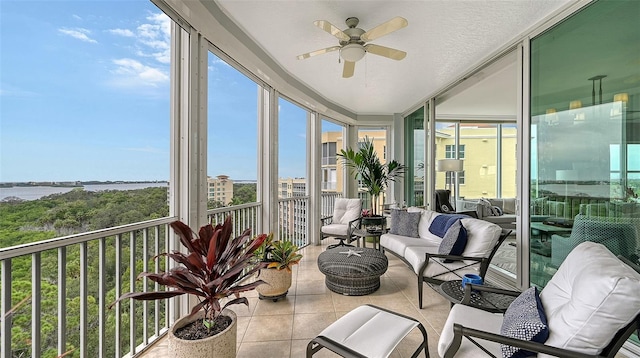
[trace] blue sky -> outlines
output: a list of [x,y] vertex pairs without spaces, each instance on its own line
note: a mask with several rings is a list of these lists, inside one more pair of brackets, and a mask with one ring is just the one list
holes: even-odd
[[[149,1],[0,1],[0,182],[90,180],[167,180],[169,176],[169,72],[170,20]],[[257,85],[211,54],[209,60],[209,107],[209,124],[208,175],[228,174],[233,179],[255,179],[257,151],[256,101]],[[285,101],[281,101],[280,177],[304,177],[304,151],[306,112]]]

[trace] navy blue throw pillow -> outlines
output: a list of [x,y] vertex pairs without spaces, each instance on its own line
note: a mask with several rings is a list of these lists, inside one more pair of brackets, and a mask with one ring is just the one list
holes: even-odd
[[[501,334],[508,337],[535,342],[544,343],[548,339],[549,333],[545,311],[540,299],[538,291],[536,287],[531,287],[520,294],[510,305],[504,315],[501,330]],[[520,348],[507,345],[501,345],[502,356],[505,358],[509,357],[516,358],[528,357],[536,354]]]
[[[444,236],[441,242],[438,250],[438,254],[451,255],[455,255],[459,256],[463,253],[466,246],[467,240],[467,232],[462,224],[460,219],[456,219],[449,227]],[[452,260],[444,260],[445,263],[452,262]]]

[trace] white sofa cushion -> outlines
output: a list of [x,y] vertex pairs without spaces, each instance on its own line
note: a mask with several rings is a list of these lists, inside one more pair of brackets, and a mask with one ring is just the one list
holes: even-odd
[[[442,331],[438,344],[438,350],[439,356],[444,357],[445,352],[450,346],[454,336],[453,325],[454,322],[470,328],[474,328],[493,333],[500,334],[500,330],[503,322],[503,314],[491,313],[464,305],[456,304],[451,309]],[[467,339],[463,338],[460,348],[456,353],[456,357],[467,357],[474,358],[484,355],[476,346]],[[491,352],[495,357],[502,357],[500,344],[480,339],[476,340]]]
[[499,239],[502,230],[500,226],[486,221],[472,218],[465,218],[460,220],[467,231],[467,243],[461,256],[476,257],[488,257],[494,247]]
[[426,238],[428,239],[420,238],[412,238],[388,233],[381,235],[380,240],[380,245],[386,249],[391,251],[401,256],[404,256],[406,248],[410,246],[435,246],[437,252],[437,248],[440,244],[441,239],[437,238]]
[[618,259],[603,245],[591,242],[584,242],[576,247],[562,264],[551,280],[542,291],[540,296],[546,312],[550,334],[545,344],[589,354],[599,354],[612,338],[612,334],[629,323],[640,311],[640,275]]
[[430,224],[435,216],[440,215],[437,212],[430,210],[413,207],[409,207],[406,211],[413,212],[421,212],[421,217],[418,226],[418,231],[419,237],[424,238],[428,238],[432,236],[432,235],[429,231]]

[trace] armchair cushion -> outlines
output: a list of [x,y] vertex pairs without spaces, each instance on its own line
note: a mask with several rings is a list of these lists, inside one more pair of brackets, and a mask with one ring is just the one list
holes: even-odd
[[590,242],[583,242],[575,248],[562,264],[551,280],[541,292],[540,297],[546,311],[550,334],[545,344],[589,354],[598,354],[608,345],[612,338],[611,332],[615,332],[630,323],[640,313],[640,274],[622,262],[602,244]]
[[360,199],[350,199],[340,198],[336,200],[334,205],[333,220],[333,224],[345,224],[345,225],[361,216],[361,212],[362,204]]
[[418,229],[418,225],[421,217],[421,213],[417,212],[410,212],[403,210],[398,210],[396,209],[391,211],[391,227],[389,232],[392,234],[416,238],[419,237]]
[[349,226],[344,224],[328,224],[330,225],[325,225],[321,227],[321,232],[329,236],[344,236],[348,235]]
[[[460,324],[466,327],[478,329],[496,334],[500,334],[501,325],[503,324],[503,315],[499,313],[492,313],[469,306],[459,304],[455,304],[451,309],[444,325],[442,331],[438,344],[438,352],[440,357],[444,357],[451,344],[454,339],[454,331],[453,327],[454,323]],[[483,355],[473,343],[467,339],[463,339],[460,347],[456,353],[455,357],[470,358],[482,357]],[[501,356],[501,349],[499,343],[478,339],[476,340],[493,355],[499,357]]]
[[[439,247],[438,254],[451,255],[461,255],[466,247],[467,241],[467,232],[459,219],[453,222],[453,223],[446,232],[441,242]],[[452,260],[445,260],[442,262],[452,262]]]
[[[549,328],[547,324],[546,316],[536,287],[531,287],[518,296],[510,305],[504,315],[500,333],[501,335],[513,338],[542,343],[546,341],[549,335]],[[535,354],[517,347],[502,344],[501,347],[503,357],[516,358],[526,357]]]

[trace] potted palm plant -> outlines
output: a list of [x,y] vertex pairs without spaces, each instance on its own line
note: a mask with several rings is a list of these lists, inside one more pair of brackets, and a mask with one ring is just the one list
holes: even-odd
[[261,269],[258,273],[257,277],[261,279],[264,283],[256,287],[260,299],[270,299],[275,301],[286,296],[291,285],[292,281],[292,266],[299,263],[302,257],[298,252],[298,246],[289,241],[273,240],[273,234],[269,234],[256,253],[255,258],[266,264],[266,268]]
[[146,277],[150,280],[173,289],[165,291],[126,293],[116,300],[110,307],[122,299],[155,300],[168,298],[186,294],[192,295],[200,301],[192,309],[189,315],[176,321],[169,331],[168,346],[168,355],[175,358],[224,357],[236,357],[237,318],[234,312],[226,307],[236,304],[248,304],[247,297],[240,297],[240,293],[252,290],[264,282],[260,280],[253,281],[249,279],[259,270],[268,264],[254,260],[254,253],[268,237],[265,233],[254,238],[250,237],[250,229],[246,230],[239,236],[231,240],[232,224],[230,215],[222,225],[204,225],[196,235],[189,226],[179,221],[170,224],[188,253],[176,252],[160,254],[172,259],[180,265],[164,273],[143,272],[137,278]]
[[359,179],[371,197],[372,201],[371,217],[380,217],[377,213],[378,199],[382,192],[387,188],[389,183],[396,180],[396,178],[401,178],[404,173],[405,167],[395,160],[382,164],[374,149],[373,141],[366,136],[364,142],[362,142],[358,151],[349,148],[346,150],[342,149],[337,155],[342,161],[345,168],[350,168],[357,181]]

